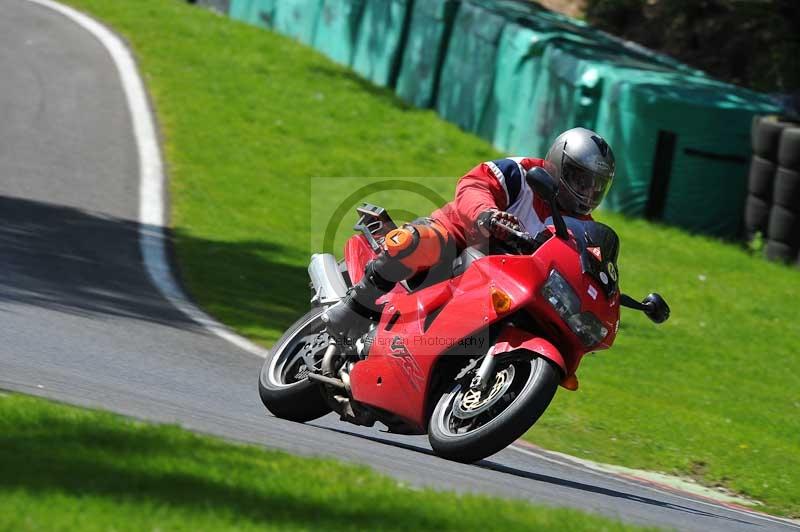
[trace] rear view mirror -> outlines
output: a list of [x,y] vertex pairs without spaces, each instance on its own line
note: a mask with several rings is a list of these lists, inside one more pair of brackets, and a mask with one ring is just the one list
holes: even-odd
[[646,308],[644,312],[654,323],[659,324],[664,322],[670,317],[670,308],[662,296],[656,293],[650,293],[642,302]]
[[650,320],[657,324],[663,323],[669,319],[670,315],[670,308],[662,296],[656,293],[652,293],[643,299],[641,303],[637,301],[625,294],[620,294],[620,305],[625,307],[644,312]]
[[556,198],[559,189],[557,181],[553,177],[548,171],[541,167],[534,167],[526,173],[526,181],[533,190],[535,195],[545,200],[550,206],[557,237],[563,240],[569,240],[569,235],[566,224],[560,211],[556,203]]
[[534,167],[526,173],[526,181],[534,191],[536,195],[549,202],[554,200],[558,192],[558,184],[548,171],[541,167]]

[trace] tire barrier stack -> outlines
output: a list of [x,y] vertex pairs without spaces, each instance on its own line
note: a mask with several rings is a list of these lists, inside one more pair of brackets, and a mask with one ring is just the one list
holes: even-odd
[[[780,107],[768,97],[711,79],[702,73],[669,57],[598,31],[583,23],[549,11],[529,0],[196,0],[202,4],[227,5],[230,17],[271,29],[308,44],[375,83],[393,89],[399,97],[412,105],[436,109],[442,117],[492,142],[498,149],[518,155],[542,156],[557,133],[577,125],[593,129],[608,138],[618,158],[617,177],[603,208],[662,221],[693,231],[726,238],[740,238],[744,214],[741,207],[748,195],[747,169],[750,152],[749,130],[753,116],[780,113]],[[788,227],[790,218],[787,212],[770,210],[775,227]],[[764,215],[763,205],[748,198],[748,216]],[[795,182],[784,171],[780,181],[789,191]],[[759,162],[758,172],[768,173],[768,165]],[[796,165],[783,167],[796,173]]]
[[759,232],[765,239],[765,253],[768,259],[800,265],[800,124],[784,121],[773,115],[753,118],[751,134],[752,152],[748,185],[748,193],[745,204],[745,236],[750,240]]

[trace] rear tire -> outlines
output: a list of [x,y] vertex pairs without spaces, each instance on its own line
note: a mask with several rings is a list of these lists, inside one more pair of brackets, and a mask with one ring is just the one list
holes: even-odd
[[776,175],[774,185],[773,203],[786,208],[800,215],[800,172],[786,168],[778,167]]
[[764,200],[769,201],[772,197],[777,165],[770,161],[754,155],[751,160],[748,182],[748,190],[750,194]]
[[[509,373],[508,366],[514,366],[510,376],[511,382],[487,410],[468,419],[463,419],[465,392],[469,392],[469,376],[460,380],[441,396],[430,419],[428,432],[430,444],[437,455],[450,460],[468,463],[479,460],[498,452],[512,443],[529,429],[539,418],[551,402],[561,379],[561,370],[553,362],[528,351],[520,350],[504,356],[498,360],[494,383],[500,382],[502,372]],[[484,394],[491,394],[488,389]]]
[[770,240],[780,242],[796,250],[800,245],[800,214],[799,214],[779,205],[773,205],[771,209],[768,227],[768,237]]
[[774,163],[778,161],[778,153],[782,131],[790,124],[780,121],[776,116],[755,116],[753,122],[751,132],[752,152],[758,156]]
[[776,241],[768,240],[765,249],[765,254],[767,259],[778,262],[782,262],[787,264],[795,262],[796,260],[800,260],[800,257],[797,249],[790,246],[784,243]]
[[778,161],[781,167],[796,171],[800,171],[800,127],[786,127],[781,134],[778,152]]
[[318,385],[307,380],[304,376],[312,369],[308,367],[312,362],[317,370],[327,344],[327,335],[324,331],[325,327],[320,318],[325,309],[319,307],[311,310],[292,325],[276,343],[267,356],[259,376],[259,394],[264,406],[277,417],[299,422],[304,422],[319,418],[331,411]]

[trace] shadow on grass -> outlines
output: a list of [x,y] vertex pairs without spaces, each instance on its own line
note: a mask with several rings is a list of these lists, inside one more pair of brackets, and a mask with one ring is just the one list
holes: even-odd
[[[0,293],[0,311],[13,312],[17,306],[32,306],[100,320],[118,318],[140,320],[183,329],[199,329],[197,325],[170,305],[155,288],[143,266],[139,240],[140,223],[133,221],[65,206],[19,198],[0,196]],[[199,261],[191,271],[200,271],[197,287],[201,288],[202,303],[209,303],[211,312],[236,327],[278,327],[289,324],[305,312],[308,304],[307,275],[304,268],[280,262],[289,253],[280,247],[264,242],[216,242],[178,232],[177,237],[186,249],[188,259]],[[204,280],[202,272],[212,272],[214,276]]]
[[324,529],[357,528],[369,530],[397,527],[407,529],[439,529],[449,524],[432,513],[415,514],[410,504],[369,504],[381,495],[365,493],[365,501],[353,501],[345,494],[329,496],[332,486],[323,486],[323,491],[316,491],[321,477],[299,459],[295,465],[286,458],[253,455],[261,451],[245,448],[237,448],[187,435],[165,434],[168,429],[147,427],[136,431],[129,425],[112,425],[119,420],[87,421],[37,413],[28,421],[18,421],[0,436],[0,492],[22,489],[29,493],[47,495],[56,493],[79,497],[98,496],[122,503],[143,502],[196,512],[201,516],[210,511],[278,526],[320,527]]
[[266,341],[276,339],[268,334],[283,330],[308,311],[311,297],[307,267],[308,256],[298,256],[298,251],[265,241],[222,241],[199,238],[178,228],[171,233],[172,242],[170,246],[175,252],[174,268],[189,294],[206,310],[229,326],[248,333],[257,338]]

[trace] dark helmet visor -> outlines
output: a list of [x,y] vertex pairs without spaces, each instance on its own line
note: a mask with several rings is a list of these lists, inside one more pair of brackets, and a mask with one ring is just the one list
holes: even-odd
[[579,165],[565,154],[562,169],[562,180],[568,191],[572,193],[579,204],[579,214],[587,214],[599,206],[609,189],[613,178],[613,171],[605,173],[593,172]]

